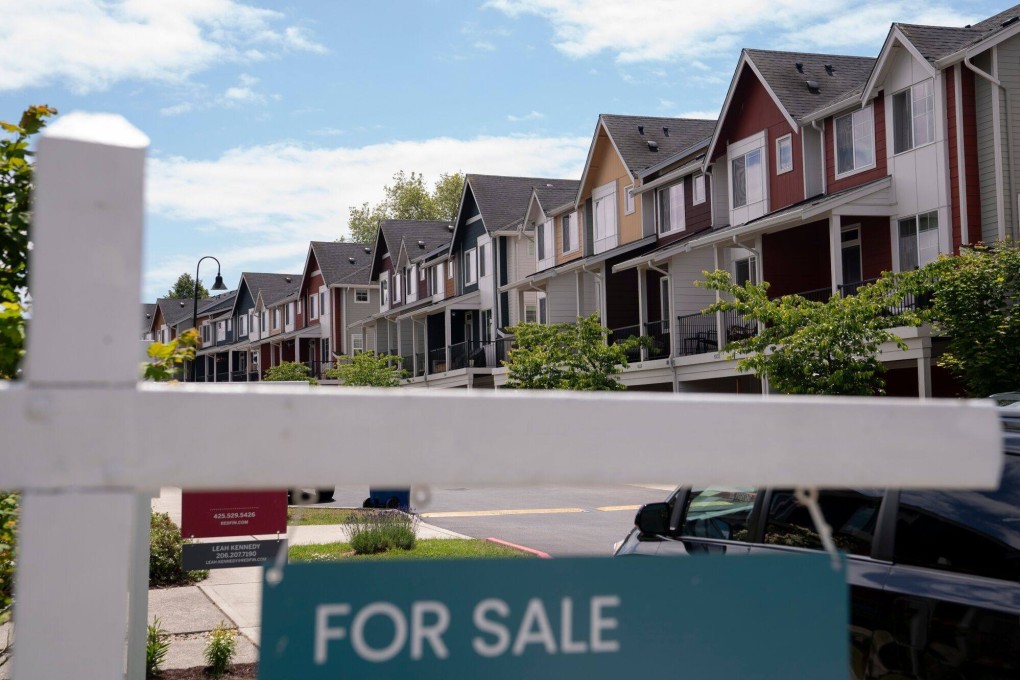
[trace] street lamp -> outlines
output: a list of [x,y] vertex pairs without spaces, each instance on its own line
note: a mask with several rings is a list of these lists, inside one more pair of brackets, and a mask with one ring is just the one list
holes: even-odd
[[[193,305],[192,328],[198,331],[197,324],[197,305],[198,299],[199,269],[201,262],[207,259],[213,259],[217,264],[217,274],[211,290],[218,291],[227,290],[220,273],[221,267],[218,259],[212,256],[205,256],[200,259],[196,265],[196,272],[193,289]],[[191,382],[196,382],[197,357],[191,362]]]

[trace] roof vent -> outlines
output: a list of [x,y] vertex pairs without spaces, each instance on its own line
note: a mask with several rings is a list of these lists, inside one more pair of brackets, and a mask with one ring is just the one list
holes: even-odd
[[1002,23],[1001,26],[1004,27],[1010,26],[1020,20],[1020,16],[1013,16]]
[[655,141],[651,140],[647,140],[648,149],[654,152],[658,150],[658,143]]
[[353,257],[349,257],[348,259],[351,264],[354,264],[355,262],[355,258]]
[[803,63],[799,62],[795,62],[795,67],[798,73],[803,73]]
[[663,131],[664,136],[667,137],[669,136],[669,128],[664,126],[662,129]]
[[447,224],[448,231],[453,232],[455,228],[455,225],[451,224],[449,224],[448,226]]
[[283,277],[285,278],[286,283],[291,283],[292,281],[292,277],[288,276]]
[[184,302],[180,302],[180,307],[183,308],[185,307],[185,303]]
[[806,85],[809,91],[813,94],[820,94],[820,87],[818,82],[813,80],[806,81]]
[[151,314],[147,313],[145,314],[147,315],[145,315],[147,319],[150,318],[151,318]]
[[418,240],[418,246],[420,249],[424,249],[426,246],[426,242],[423,240]]
[[644,135],[644,127],[643,125],[639,125],[637,128],[639,133],[639,135]]
[[826,72],[830,77],[834,77],[834,67],[830,64],[825,64],[824,67]]

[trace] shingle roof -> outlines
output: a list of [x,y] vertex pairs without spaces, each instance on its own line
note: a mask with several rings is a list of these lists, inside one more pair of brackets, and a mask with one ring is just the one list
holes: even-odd
[[[606,127],[630,172],[635,176],[642,170],[661,161],[667,156],[689,148],[712,136],[716,121],[711,120],[602,114],[600,118]],[[655,143],[656,149],[652,150],[649,145],[650,141]]]
[[[814,111],[845,98],[853,91],[866,83],[876,62],[875,58],[837,55],[773,51],[746,49],[745,52],[792,118],[799,119]],[[808,80],[817,83],[817,92],[813,92],[808,86]],[[831,76],[825,65],[832,66]],[[799,62],[803,73],[796,67]]]
[[[382,220],[379,225],[388,250],[395,263],[402,243],[406,249],[409,260],[415,260],[443,246],[448,246],[452,238],[452,223],[447,221],[421,220]],[[366,283],[370,278],[371,267],[365,274]],[[419,248],[419,242],[423,242],[424,246]]]
[[256,300],[261,291],[264,303],[268,306],[276,303],[296,293],[301,283],[301,274],[295,274],[246,272],[242,274],[247,283],[252,298]]
[[192,300],[188,299],[168,298],[159,298],[156,303],[160,310],[163,316],[164,322],[169,328],[191,317],[193,307]]
[[314,242],[310,244],[323,277],[326,286],[344,283],[351,284],[368,284],[374,255],[374,245],[359,243],[335,242]]
[[142,303],[142,331],[147,332],[150,330],[157,305],[154,303]]
[[934,62],[993,35],[1007,28],[1004,24],[1012,25],[1011,19],[1020,18],[1020,5],[1016,5],[971,26],[962,27],[929,26],[898,23],[894,24],[928,61]]
[[533,190],[539,187],[554,190],[572,183],[576,193],[577,186],[576,181],[551,178],[518,177],[468,174],[467,178],[486,230],[490,232],[506,229],[520,221],[526,214]]
[[198,314],[215,314],[220,312],[229,310],[232,306],[236,297],[237,291],[235,290],[211,297],[198,300]]
[[546,211],[568,204],[572,204],[576,198],[580,182],[579,180],[560,180],[556,182],[541,184],[533,188],[542,207]]
[[972,26],[974,28],[990,32],[1002,27],[1003,23],[1015,17],[1020,16],[1020,3],[1000,12]]

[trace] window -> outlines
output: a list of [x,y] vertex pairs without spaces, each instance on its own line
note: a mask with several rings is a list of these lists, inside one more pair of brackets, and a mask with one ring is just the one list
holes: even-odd
[[320,300],[320,314],[328,314],[327,297],[327,292],[322,290],[319,294]]
[[683,181],[668,187],[658,190],[659,232],[663,234],[684,230],[685,226],[684,195],[683,186]]
[[351,348],[353,355],[364,351],[364,337],[360,334],[355,334],[351,336]]
[[616,247],[617,243],[617,218],[616,185],[615,181],[599,187],[593,191],[592,200],[594,243],[594,253],[598,254]]
[[409,273],[405,273],[405,285],[406,289],[405,292],[406,296],[410,298],[412,296],[414,283],[416,271],[416,267],[412,267]]
[[456,259],[451,258],[449,262],[447,274],[447,278],[450,280],[455,280],[455,267]]
[[729,540],[745,540],[748,522],[758,491],[754,488],[718,487],[710,487],[705,489],[691,490],[688,505],[679,532],[683,536]]
[[389,304],[388,287],[388,282],[384,277],[380,282],[380,300],[382,306],[386,306]]
[[669,302],[670,291],[669,278],[664,276],[660,278],[660,318],[663,322],[661,325],[661,332],[665,333],[669,332],[670,307]]
[[269,328],[269,313],[267,310],[262,312],[261,319],[261,330],[264,334]]
[[929,568],[1006,580],[1015,583],[1020,581],[1020,457],[1004,456],[1003,474],[999,490],[993,492],[959,491],[901,491],[894,551],[894,562]]
[[355,289],[355,303],[365,303],[369,302],[369,291],[366,289]]
[[465,251],[465,260],[466,264],[464,270],[464,285],[470,285],[475,284],[477,280],[477,250],[473,248]]
[[487,276],[487,270],[488,252],[489,248],[488,244],[480,244],[478,247],[478,276],[481,277]]
[[578,216],[578,212],[572,212],[561,216],[561,225],[562,253],[565,254],[579,250]]
[[241,315],[238,319],[238,333],[243,336],[248,334],[248,319],[247,315]]
[[537,306],[534,304],[526,304],[525,309],[524,322],[529,323],[533,323],[537,322]]
[[705,202],[706,198],[705,175],[703,174],[699,174],[693,177],[693,189],[692,204],[697,205]]
[[548,311],[547,298],[544,293],[539,293],[538,298],[538,323],[547,324],[548,322]]
[[756,258],[752,257],[735,261],[734,280],[736,284],[742,286],[748,282],[755,284],[757,283]]
[[289,325],[293,323],[294,317],[294,308],[295,306],[293,302],[286,304],[285,320],[285,324]]
[[841,235],[842,282],[851,284],[862,281],[862,271],[860,226],[843,227]]
[[835,119],[835,143],[836,177],[875,166],[875,149],[873,108],[869,107]]
[[760,202],[764,199],[764,181],[761,158],[761,149],[759,148],[733,159],[731,163],[733,208],[737,208]]
[[309,314],[309,319],[317,319],[318,315],[317,310],[317,295],[309,296],[308,306]]
[[925,265],[937,259],[938,253],[938,212],[931,212],[924,214],[899,220],[899,257],[900,271],[909,271]]
[[896,154],[933,142],[935,133],[934,96],[934,81],[930,79],[893,95],[893,116],[894,150]]
[[777,175],[793,171],[793,160],[792,135],[789,134],[776,140],[776,171]]
[[394,275],[394,282],[392,291],[393,293],[393,302],[400,302],[403,288],[402,287],[402,275],[398,273]]
[[302,314],[303,310],[302,308],[303,306],[303,299],[298,299],[296,306],[297,310],[297,314]]
[[543,269],[554,264],[555,245],[554,242],[554,221],[551,219],[537,225],[536,231],[536,235],[538,258],[538,266]]
[[632,214],[635,210],[634,184],[625,187],[625,214]]
[[[819,503],[824,517],[831,528],[833,541],[838,549],[853,555],[870,555],[879,507],[884,493],[876,490],[846,490],[820,491]],[[773,492],[767,516],[764,543],[820,550],[824,549],[807,509],[797,501],[792,491],[777,491]]]
[[273,329],[278,329],[280,325],[280,310],[281,309],[277,308],[273,310]]

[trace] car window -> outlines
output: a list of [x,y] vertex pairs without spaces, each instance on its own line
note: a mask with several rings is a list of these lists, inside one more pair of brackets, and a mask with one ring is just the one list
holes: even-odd
[[[846,489],[842,490],[823,490],[819,492],[819,506],[832,531],[834,543],[839,550],[855,555],[870,555],[879,507],[884,493],[878,490]],[[773,492],[767,517],[764,543],[821,550],[823,546],[806,507],[799,504],[791,490],[778,490]]]
[[960,491],[901,491],[894,554],[895,560],[899,563],[1020,582],[1020,457],[1006,456],[999,490],[992,492]]
[[686,513],[681,525],[680,534],[682,536],[731,540],[742,540],[746,539],[748,521],[758,492],[756,488],[718,487],[691,490]]

